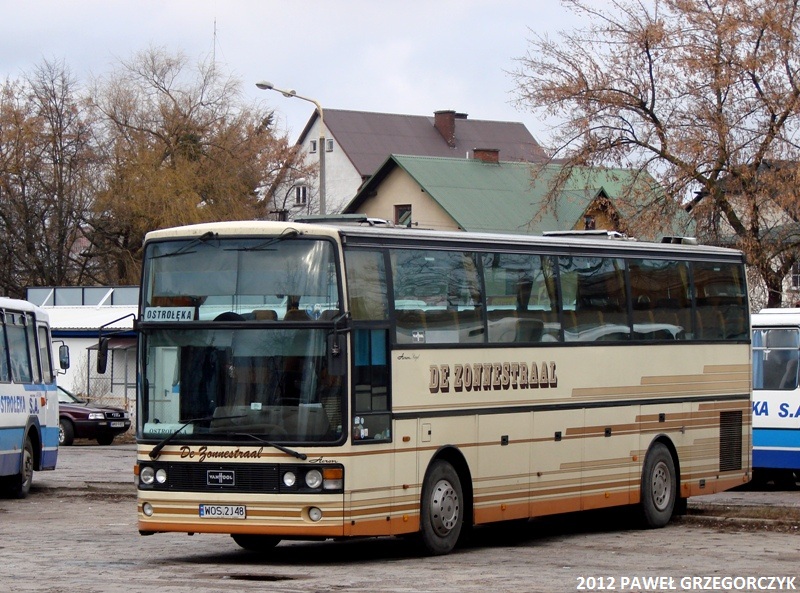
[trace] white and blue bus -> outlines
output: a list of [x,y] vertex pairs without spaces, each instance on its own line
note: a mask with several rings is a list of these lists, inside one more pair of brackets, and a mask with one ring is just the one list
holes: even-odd
[[779,483],[793,483],[800,473],[800,386],[798,380],[798,364],[800,360],[800,309],[782,308],[764,309],[752,316],[753,343],[753,465],[757,479],[765,481],[775,480]]
[[[57,462],[59,425],[58,404],[48,316],[43,310],[26,301],[0,297],[0,494],[20,498],[25,497],[30,492],[34,470],[54,470]],[[68,367],[68,352],[64,345],[59,351],[61,368]]]

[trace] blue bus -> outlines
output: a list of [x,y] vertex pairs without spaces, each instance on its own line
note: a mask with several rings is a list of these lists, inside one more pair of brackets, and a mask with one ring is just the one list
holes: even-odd
[[[58,401],[48,316],[45,311],[26,301],[0,297],[0,494],[21,499],[28,494],[31,488],[34,470],[54,470],[57,463],[59,426]],[[68,368],[68,347],[62,346],[59,350],[60,368]]]
[[793,484],[800,475],[800,385],[798,379],[798,365],[800,361],[800,309],[784,308],[772,308],[752,315],[753,346],[753,458],[754,478],[759,481],[772,481],[783,484]]

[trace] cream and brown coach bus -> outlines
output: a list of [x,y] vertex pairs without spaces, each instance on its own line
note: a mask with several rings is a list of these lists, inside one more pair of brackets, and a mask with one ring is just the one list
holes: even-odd
[[390,536],[413,536],[429,554],[449,553],[470,527],[495,522],[629,504],[647,527],[663,527],[690,496],[718,492],[747,482],[751,471],[750,331],[743,257],[738,251],[675,242],[650,243],[607,237],[497,235],[437,232],[359,225],[353,216],[345,223],[227,222],[153,231],[146,236],[139,320],[139,377],[137,427],[138,522],[140,532],[228,533],[244,549],[269,549],[282,540]]

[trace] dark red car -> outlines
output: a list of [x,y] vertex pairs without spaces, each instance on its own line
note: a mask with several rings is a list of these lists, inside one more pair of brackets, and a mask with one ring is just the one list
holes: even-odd
[[80,399],[70,392],[58,385],[59,399],[59,445],[70,446],[75,438],[95,439],[101,445],[110,445],[116,436],[127,431],[130,427],[131,422],[129,413],[121,408],[94,405]]

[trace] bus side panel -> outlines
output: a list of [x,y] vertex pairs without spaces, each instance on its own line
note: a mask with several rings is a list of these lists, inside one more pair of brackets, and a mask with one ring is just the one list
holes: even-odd
[[21,461],[21,453],[24,435],[24,429],[21,427],[0,427],[0,476],[9,476],[18,474]]
[[639,488],[639,466],[634,451],[639,441],[640,419],[640,408],[637,404],[624,407],[612,408],[588,408],[585,414],[585,427],[583,433],[583,463],[581,501],[581,510],[587,510],[632,503]]
[[753,415],[753,468],[797,470],[800,466],[800,389],[791,391],[755,390],[752,409]]
[[569,410],[535,411],[531,443],[531,495],[529,516],[534,517],[580,510],[581,498],[581,466],[583,459],[583,447],[584,409]]
[[57,464],[59,437],[59,421],[58,398],[57,392],[55,384],[50,384],[45,387],[45,391],[41,393],[40,400],[44,400],[44,404],[40,410],[40,419],[42,439],[42,445],[41,466],[37,469],[44,470],[54,470]]
[[533,413],[509,414],[486,415],[477,417],[478,429],[476,474],[481,480],[474,480],[474,506],[476,523],[524,518],[529,517],[531,452],[530,437],[532,433]]

